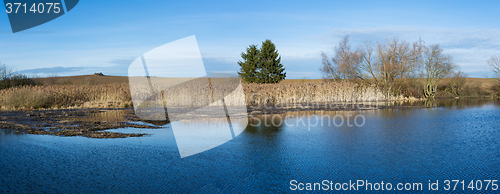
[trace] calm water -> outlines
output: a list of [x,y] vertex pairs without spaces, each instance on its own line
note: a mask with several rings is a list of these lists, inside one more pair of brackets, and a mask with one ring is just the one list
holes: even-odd
[[[147,137],[119,139],[92,139],[80,137],[64,137],[17,134],[0,131],[0,193],[11,192],[19,193],[38,192],[145,192],[277,192],[290,191],[290,181],[307,182],[320,182],[324,180],[339,182],[362,179],[372,182],[410,183],[423,182],[425,191],[429,180],[459,179],[463,180],[500,179],[500,102],[470,102],[450,103],[445,107],[426,109],[403,109],[351,112],[311,112],[289,113],[286,122],[293,125],[249,127],[237,137],[220,146],[205,152],[181,159],[172,130],[167,124],[164,129],[118,129],[112,131],[127,132],[143,132],[153,134]],[[318,114],[333,116],[350,114],[365,116],[365,126],[357,127],[326,125],[328,117],[317,117]],[[322,118],[326,124],[313,126],[295,125],[301,117],[306,119],[311,118]],[[271,117],[256,117],[262,120],[273,121]],[[249,122],[256,123],[255,118]]]

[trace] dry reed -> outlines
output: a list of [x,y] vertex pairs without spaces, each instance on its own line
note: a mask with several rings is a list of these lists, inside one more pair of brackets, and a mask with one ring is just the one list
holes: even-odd
[[0,105],[2,109],[8,109],[12,110],[21,109],[58,108],[87,108],[100,107],[104,108],[111,107],[126,107],[131,105],[130,94],[128,84],[107,84],[105,85],[55,85],[33,86],[26,86],[8,89],[4,90],[0,90]]
[[[129,84],[120,84],[82,85],[57,85],[27,86],[0,90],[0,108],[5,109],[13,110],[20,109],[59,108],[94,108],[127,107],[132,106],[132,99]],[[402,100],[406,99],[399,97],[385,97],[382,92],[373,87],[359,85],[349,82],[326,82],[298,83],[282,82],[275,84],[242,84],[245,95],[245,101],[247,106],[267,104],[293,104],[339,102],[344,103],[367,102]],[[200,87],[193,85],[192,87],[182,88],[175,90],[178,94],[174,95],[166,95],[168,105],[179,105],[185,103],[197,103],[206,104],[210,97],[206,97],[207,92],[200,89]],[[233,93],[231,98],[225,99],[228,106],[243,104],[242,96],[234,95],[238,93]],[[135,88],[143,91],[144,94],[150,94],[149,88],[142,88]],[[205,95],[205,97],[197,97],[197,94]],[[229,91],[224,91],[223,94],[227,95]],[[172,92],[167,89],[166,93]]]
[[364,85],[360,85],[346,81],[340,82],[328,82],[306,83],[283,83],[283,82],[276,84],[244,84],[247,105],[280,104],[309,104],[313,103],[317,104],[326,103],[346,103],[369,102],[374,102],[398,100],[411,100],[407,98],[388,96],[384,95],[381,91],[374,87]]

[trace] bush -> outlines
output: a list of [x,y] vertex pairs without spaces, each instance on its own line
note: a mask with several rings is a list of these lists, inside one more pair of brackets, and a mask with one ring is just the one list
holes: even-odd
[[417,97],[415,98],[423,97],[424,95],[423,91],[424,91],[423,85],[420,80],[416,79],[417,78],[413,78],[411,79],[405,79],[404,82],[401,83],[401,91],[403,96],[406,97]]
[[496,97],[500,97],[500,83],[499,83],[496,85],[492,86],[492,90],[493,90],[495,98]]
[[25,75],[21,74],[14,74],[12,70],[8,69],[5,65],[1,65],[3,66],[0,66],[0,90],[7,89],[9,88],[23,86],[36,85],[36,82],[32,79]]

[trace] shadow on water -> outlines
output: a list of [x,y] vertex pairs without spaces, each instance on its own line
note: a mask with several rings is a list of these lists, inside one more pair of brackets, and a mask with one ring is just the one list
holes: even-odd
[[487,105],[491,105],[500,106],[500,100],[494,100],[476,99],[440,99],[442,100],[437,100],[437,106],[448,107],[455,107],[458,109],[462,109],[476,107]]
[[4,137],[7,138],[9,138],[7,137],[13,135],[16,136],[20,136],[18,137],[25,135],[21,133],[15,133],[8,130],[0,130],[0,143],[1,141]]

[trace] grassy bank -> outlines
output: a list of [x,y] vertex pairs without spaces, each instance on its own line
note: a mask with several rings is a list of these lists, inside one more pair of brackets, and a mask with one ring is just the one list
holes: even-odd
[[[40,78],[34,79],[38,84],[34,86],[23,86],[0,90],[0,108],[6,110],[29,109],[70,108],[115,108],[132,107],[132,102],[127,77],[90,75],[88,76],[60,77]],[[388,96],[373,87],[358,84],[346,81],[334,82],[319,80],[295,79],[297,80],[285,80],[276,84],[243,84],[247,105],[310,103],[318,103],[337,102],[344,103],[378,101],[414,101],[420,98],[397,96]],[[455,93],[451,92],[449,80],[444,79],[439,83],[437,97],[446,98],[460,97],[491,98],[498,96],[500,85],[496,79],[466,78],[463,83],[459,83],[460,87]],[[415,88],[416,92],[421,89]]]

